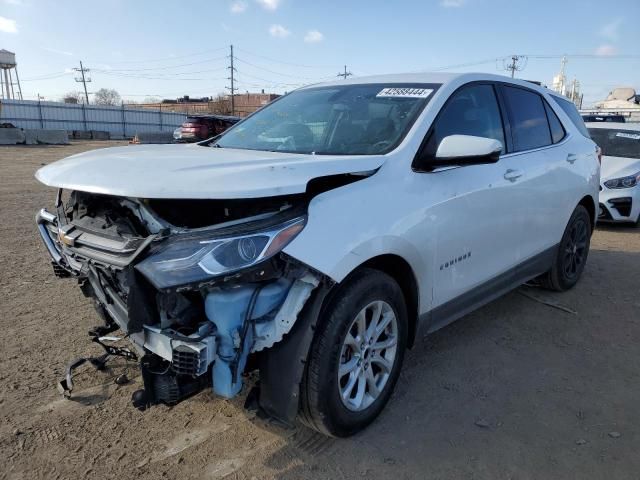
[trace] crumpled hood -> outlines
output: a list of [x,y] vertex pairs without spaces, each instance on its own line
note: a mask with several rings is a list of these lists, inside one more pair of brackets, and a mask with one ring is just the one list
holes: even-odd
[[346,156],[310,155],[208,147],[196,145],[178,145],[147,145],[118,147],[94,150],[71,156],[39,169],[36,173],[36,178],[47,186],[95,193],[138,198],[214,199],[255,198],[301,193],[305,191],[308,182],[314,178],[337,174],[364,172],[378,169],[384,162],[384,156]]
[[602,157],[601,168],[601,180],[603,181],[616,178],[619,178],[636,174],[640,171],[640,159],[633,159],[629,158],[606,156],[606,155]]

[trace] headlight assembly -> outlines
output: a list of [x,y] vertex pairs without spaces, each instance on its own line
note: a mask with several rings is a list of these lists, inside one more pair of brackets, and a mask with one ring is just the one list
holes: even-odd
[[604,182],[605,187],[611,189],[630,188],[636,186],[640,180],[640,172],[630,176],[613,179]]
[[278,253],[303,229],[306,218],[300,217],[262,231],[235,237],[221,238],[211,238],[211,232],[203,233],[177,235],[166,240],[160,251],[151,255],[139,263],[136,267],[156,288],[163,289],[206,280],[214,276],[230,273],[252,266]]

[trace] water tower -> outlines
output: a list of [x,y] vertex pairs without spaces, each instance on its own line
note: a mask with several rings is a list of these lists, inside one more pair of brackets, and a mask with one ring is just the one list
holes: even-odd
[[0,78],[1,98],[6,99],[18,99],[22,100],[22,95],[17,68],[17,64],[14,53],[4,49],[0,49]]

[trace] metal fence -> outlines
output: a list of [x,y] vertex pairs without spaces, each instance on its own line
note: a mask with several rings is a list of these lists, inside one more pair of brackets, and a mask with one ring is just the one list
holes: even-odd
[[0,123],[11,123],[17,127],[29,129],[60,129],[70,131],[108,131],[112,138],[128,138],[142,132],[171,132],[185,121],[185,114],[159,110],[137,109],[125,106],[105,106],[77,104],[69,104],[57,102],[22,100],[0,100]]

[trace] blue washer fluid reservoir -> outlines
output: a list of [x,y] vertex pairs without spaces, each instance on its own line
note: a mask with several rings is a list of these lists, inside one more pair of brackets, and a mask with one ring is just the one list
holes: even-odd
[[[212,370],[213,392],[228,399],[239,393],[242,387],[241,374],[244,370],[247,358],[253,344],[253,328],[248,328],[243,344],[239,345],[243,330],[243,324],[252,294],[258,288],[257,284],[227,288],[219,288],[211,291],[205,298],[205,310],[207,317],[217,327],[216,340],[217,344],[216,357]],[[250,319],[254,320],[263,316],[272,311],[282,304],[288,292],[292,282],[284,278],[263,286],[259,293]],[[233,373],[233,362],[238,353],[240,349],[235,379]]]

